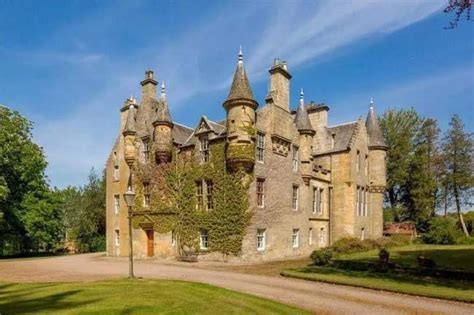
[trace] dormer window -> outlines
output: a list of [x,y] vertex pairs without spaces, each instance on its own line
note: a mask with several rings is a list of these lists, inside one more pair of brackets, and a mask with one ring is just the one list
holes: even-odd
[[199,146],[201,162],[205,162],[204,163],[209,161],[209,140],[207,136],[204,136],[199,139]]

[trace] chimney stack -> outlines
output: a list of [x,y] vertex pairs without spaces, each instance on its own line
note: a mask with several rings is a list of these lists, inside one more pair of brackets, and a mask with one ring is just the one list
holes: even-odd
[[270,75],[270,90],[269,94],[273,97],[273,103],[277,106],[289,112],[290,86],[290,81],[292,77],[288,70],[287,63],[277,58],[278,59],[274,59],[273,65],[269,71]]
[[145,73],[145,79],[141,82],[143,99],[150,98],[155,98],[156,96],[156,87],[158,83],[154,78],[154,72],[151,70],[147,70]]

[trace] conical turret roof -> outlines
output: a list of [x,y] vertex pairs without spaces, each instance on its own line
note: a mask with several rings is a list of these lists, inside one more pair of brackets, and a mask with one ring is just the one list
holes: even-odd
[[161,94],[159,99],[156,104],[155,113],[153,123],[153,125],[162,123],[163,124],[172,124],[172,121],[167,101],[164,82],[162,82],[161,90]]
[[380,126],[378,120],[377,116],[374,109],[374,103],[372,99],[371,100],[369,110],[366,121],[366,127],[369,139],[369,147],[380,147],[385,148],[386,146]]
[[315,131],[312,125],[308,114],[304,104],[304,94],[303,89],[301,89],[300,96],[300,103],[297,110],[295,118],[295,124],[298,131],[303,132],[309,132],[314,133]]
[[128,100],[130,104],[127,115],[127,119],[122,133],[124,136],[127,135],[135,135],[136,133],[136,128],[135,107],[135,101],[132,97]]
[[240,49],[237,67],[234,74],[233,80],[229,94],[226,101],[241,99],[254,100],[253,94],[250,85],[245,69],[243,62],[243,58],[242,49]]

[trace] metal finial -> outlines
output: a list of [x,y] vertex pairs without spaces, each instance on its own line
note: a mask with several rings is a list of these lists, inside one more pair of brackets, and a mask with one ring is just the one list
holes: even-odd
[[166,94],[165,87],[165,83],[166,82],[162,81],[161,88],[161,97],[164,98],[165,98]]
[[243,56],[242,47],[240,44],[238,59],[239,62],[243,62]]
[[300,105],[303,106],[304,106],[304,93],[303,88],[301,88],[300,93]]
[[369,109],[370,107],[372,109],[374,106],[374,102],[372,96],[370,99]]

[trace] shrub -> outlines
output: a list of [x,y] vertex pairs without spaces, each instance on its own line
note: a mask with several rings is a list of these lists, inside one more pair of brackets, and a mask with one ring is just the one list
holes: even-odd
[[435,217],[431,220],[429,230],[421,236],[425,243],[432,244],[455,244],[457,239],[462,238],[462,231],[458,228],[456,220],[452,218]]
[[326,265],[330,263],[333,257],[333,250],[329,248],[324,248],[322,249],[313,251],[310,257],[315,265],[320,266]]
[[474,245],[474,237],[469,237],[463,236],[459,238],[457,238],[455,243],[458,245]]
[[378,255],[379,257],[379,262],[382,264],[386,264],[388,263],[390,254],[389,251],[383,248],[381,249],[380,250]]
[[351,237],[347,237],[339,240],[334,243],[331,247],[336,254],[342,254],[360,252],[371,250],[379,247],[377,241],[368,239],[362,241],[359,239]]

